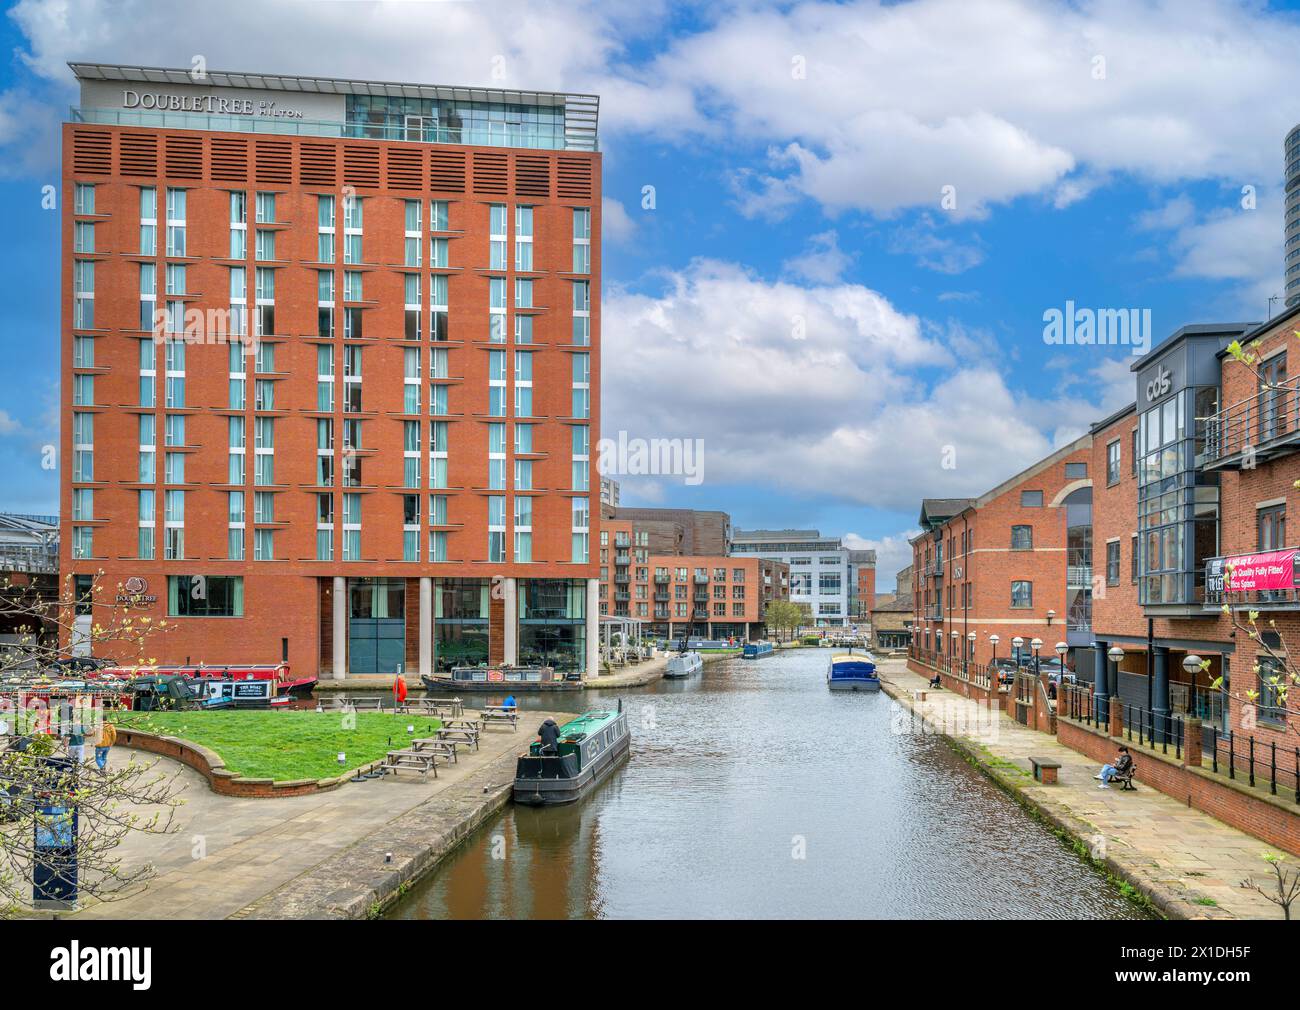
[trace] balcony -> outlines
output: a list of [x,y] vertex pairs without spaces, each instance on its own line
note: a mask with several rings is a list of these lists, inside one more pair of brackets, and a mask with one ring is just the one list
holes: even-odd
[[929,606],[925,608],[925,619],[933,621],[942,621],[944,618],[944,612],[942,606]]
[[615,602],[630,602],[630,593],[623,591],[615,591]]
[[1205,420],[1205,434],[1203,450],[1196,457],[1196,466],[1209,470],[1232,470],[1251,469],[1259,464],[1300,450],[1300,377],[1266,388],[1257,394],[1226,407]]
[[698,585],[705,585],[708,583],[709,579],[708,575],[698,573],[694,575],[694,582]]
[[625,566],[630,565],[631,561],[629,553],[624,552],[618,552],[615,556],[615,565]]
[[670,594],[665,591],[661,592],[657,591],[654,595],[654,600],[661,602],[670,602]]
[[1256,610],[1300,610],[1300,548],[1292,547],[1279,550],[1206,559],[1205,602],[1206,609],[1218,609],[1226,604],[1234,609],[1245,608]]
[[663,572],[656,572],[654,576],[654,582],[657,584],[668,584],[671,580],[669,573]]
[[630,574],[626,570],[622,571],[617,571],[613,580],[617,583],[628,584],[631,580]]

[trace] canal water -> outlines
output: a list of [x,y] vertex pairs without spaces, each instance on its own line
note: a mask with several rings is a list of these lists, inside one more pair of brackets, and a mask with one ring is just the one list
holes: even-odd
[[893,702],[885,694],[830,693],[823,682],[828,651],[806,649],[754,661],[731,659],[709,663],[698,677],[635,689],[519,698],[525,707],[574,710],[611,706],[623,697],[632,733],[632,757],[614,776],[580,804],[552,809],[509,807],[453,854],[438,872],[414,888],[389,915],[398,918],[848,917],[921,918],[1139,918],[1141,913],[1040,824],[932,734],[894,733]]

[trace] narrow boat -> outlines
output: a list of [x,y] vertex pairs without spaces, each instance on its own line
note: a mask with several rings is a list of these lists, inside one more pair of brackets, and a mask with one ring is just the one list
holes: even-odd
[[880,683],[874,662],[869,654],[854,654],[850,653],[831,656],[827,676],[827,682],[829,690],[860,691],[880,691]]
[[539,691],[576,690],[581,687],[581,676],[578,672],[567,673],[548,667],[454,667],[449,674],[422,675],[421,680],[426,690],[439,691],[500,692],[504,687],[514,691]]
[[669,659],[663,676],[668,679],[677,679],[689,677],[697,673],[702,669],[703,661],[700,653],[693,651],[678,654]]
[[620,703],[619,710],[596,710],[587,712],[561,727],[556,754],[543,754],[541,740],[533,741],[526,753],[518,757],[513,792],[514,802],[532,806],[569,804],[580,799],[611,774],[628,755],[630,739],[626,716]]
[[774,650],[772,643],[763,641],[744,644],[743,652],[743,659],[756,659],[765,657],[772,654]]

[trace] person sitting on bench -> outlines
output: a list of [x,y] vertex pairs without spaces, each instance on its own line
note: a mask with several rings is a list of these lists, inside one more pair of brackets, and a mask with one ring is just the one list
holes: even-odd
[[1119,754],[1114,765],[1106,764],[1095,778],[1102,780],[1098,788],[1109,788],[1110,781],[1116,777],[1128,778],[1133,764],[1133,760],[1126,746],[1120,746]]
[[937,689],[941,687],[941,679],[940,675],[936,673],[936,674],[929,682],[929,686],[932,688]]
[[552,718],[548,717],[539,728],[538,733],[541,743],[541,754],[558,754],[558,742],[560,734],[560,727]]
[[517,702],[513,694],[507,695],[502,704],[502,708],[508,712],[513,712],[517,710]]

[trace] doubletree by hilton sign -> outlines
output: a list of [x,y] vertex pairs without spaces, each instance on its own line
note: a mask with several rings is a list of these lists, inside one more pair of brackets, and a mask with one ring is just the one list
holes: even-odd
[[147,92],[125,89],[122,93],[122,108],[133,110],[189,112],[204,114],[253,116],[277,118],[302,119],[304,115],[300,109],[281,108],[276,101],[243,98],[221,97],[211,94],[174,94]]

